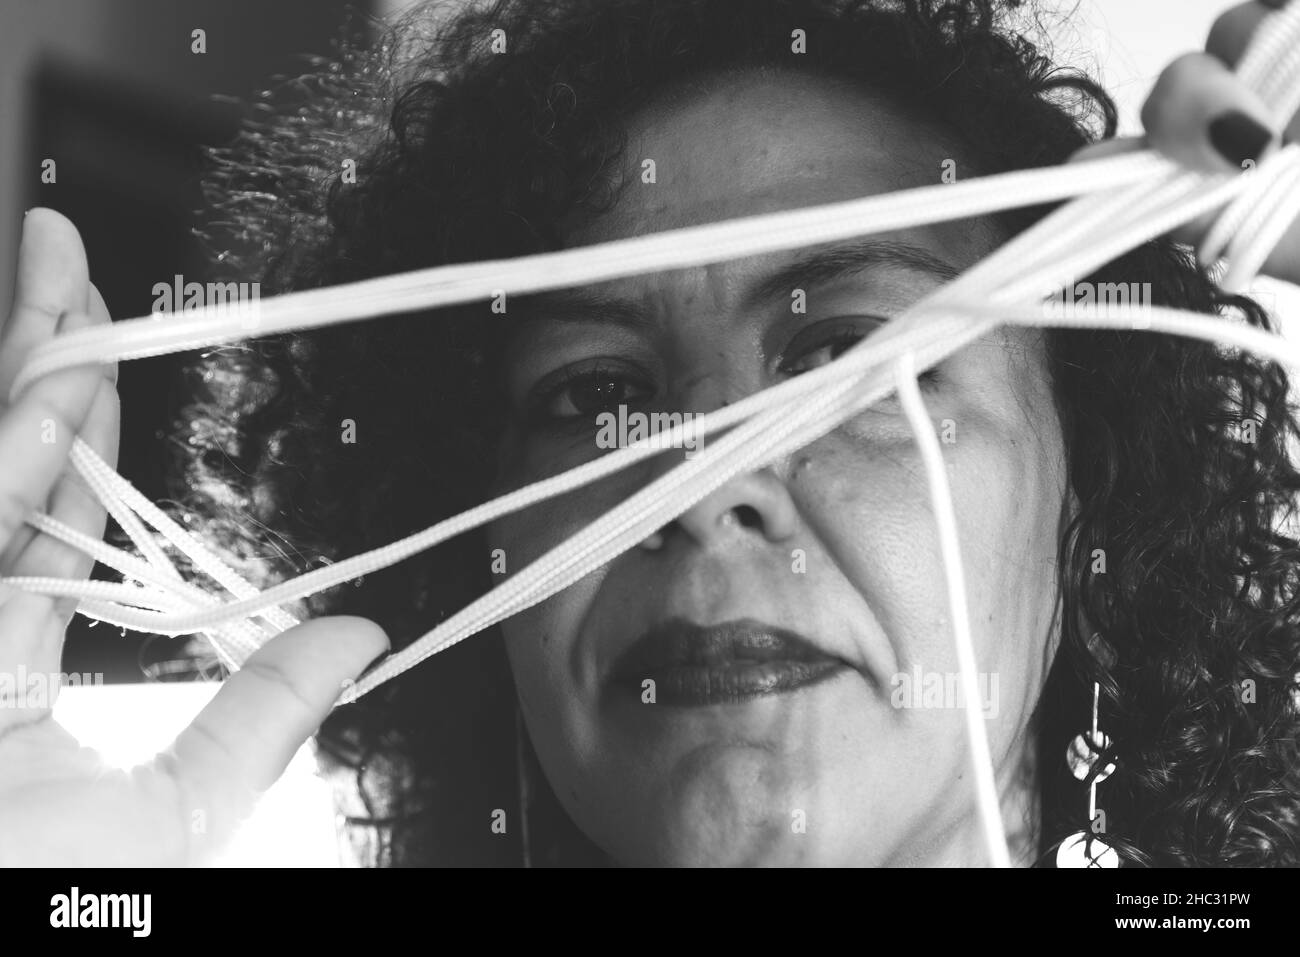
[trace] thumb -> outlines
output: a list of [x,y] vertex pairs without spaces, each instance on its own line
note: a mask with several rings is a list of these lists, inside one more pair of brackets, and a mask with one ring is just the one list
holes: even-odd
[[221,843],[252,809],[258,797],[279,777],[304,741],[319,728],[347,683],[359,676],[369,663],[390,648],[387,636],[376,624],[362,618],[331,617],[309,621],[279,635],[250,657],[243,667],[226,681],[217,695],[158,760],[158,768],[172,776],[182,792],[182,811],[189,819],[198,845]]

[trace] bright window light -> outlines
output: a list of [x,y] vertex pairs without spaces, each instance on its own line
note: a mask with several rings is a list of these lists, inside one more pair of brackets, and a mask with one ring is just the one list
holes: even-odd
[[[168,745],[214,696],[220,684],[212,682],[67,686],[60,691],[54,710],[54,718],[85,746],[97,749],[112,766],[128,768],[147,761]],[[310,741],[297,752],[282,778],[268,791],[216,866],[230,867],[336,867],[340,864],[334,820],[334,807],[330,786],[317,776],[317,765]]]

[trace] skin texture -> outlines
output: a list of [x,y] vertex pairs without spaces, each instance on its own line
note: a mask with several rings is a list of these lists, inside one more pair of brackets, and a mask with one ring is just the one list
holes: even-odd
[[[986,862],[977,835],[961,709],[893,707],[894,674],[957,672],[937,541],[918,454],[897,400],[892,397],[799,452],[723,487],[646,542],[553,599],[504,623],[507,645],[530,734],[559,800],[588,835],[621,863],[977,864]],[[515,344],[509,388],[519,417],[502,455],[511,486],[535,480],[599,455],[590,414],[559,425],[528,421],[529,395],[562,368],[642,369],[630,408],[707,413],[786,377],[831,359],[827,339],[846,326],[862,335],[942,283],[943,277],[911,266],[877,265],[849,276],[805,283],[807,314],[792,313],[790,288],[750,303],[754,286],[806,253],[762,257],[606,283],[598,291],[641,311],[638,324],[559,321],[548,310],[526,323]],[[934,183],[946,157],[963,164],[961,150],[880,98],[817,78],[754,72],[674,91],[632,118],[621,201],[610,213],[574,220],[567,238],[574,245]],[[952,419],[957,440],[945,447],[958,515],[980,670],[997,677],[997,712],[987,722],[1011,831],[1024,830],[1026,726],[1049,662],[1057,531],[1065,493],[1063,453],[1039,340],[1027,331],[998,333],[951,358],[922,389],[937,429]],[[754,701],[691,708],[644,704],[636,692],[608,682],[611,665],[649,626],[671,615],[708,625],[747,616],[793,630],[853,666],[826,682]],[[533,514],[503,520],[491,533],[516,570],[675,463],[683,453],[674,451]],[[991,229],[967,221],[876,236],[911,243],[962,270],[997,245]],[[573,413],[572,393],[545,403],[554,413]],[[656,183],[641,182],[642,159],[656,159]],[[806,572],[795,572],[795,548],[806,555]]]

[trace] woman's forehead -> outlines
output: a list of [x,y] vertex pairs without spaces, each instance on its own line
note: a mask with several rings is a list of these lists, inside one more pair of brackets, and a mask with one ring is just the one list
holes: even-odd
[[[578,213],[560,227],[566,246],[579,246],[740,217],[817,205],[943,183],[945,171],[960,177],[965,159],[954,142],[934,123],[907,111],[887,97],[843,82],[794,72],[757,70],[731,73],[666,92],[627,119],[627,146],[615,176],[617,202],[608,210],[591,215]],[[888,237],[927,249],[936,257],[963,270],[995,248],[998,229],[989,222],[965,220],[912,228]],[[788,253],[765,258],[775,265]]]

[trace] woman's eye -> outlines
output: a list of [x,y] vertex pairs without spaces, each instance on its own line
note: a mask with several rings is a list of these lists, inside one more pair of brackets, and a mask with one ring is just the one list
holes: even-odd
[[597,367],[583,370],[563,371],[541,382],[534,391],[534,400],[530,403],[534,417],[544,420],[561,420],[591,417],[605,411],[615,411],[621,405],[629,406],[646,401],[654,395],[654,387],[647,379],[626,369]]
[[865,337],[867,333],[863,331],[843,329],[819,340],[818,344],[795,355],[790,355],[782,365],[782,369],[786,374],[795,375],[810,371],[831,362]]
[[843,316],[816,323],[801,330],[795,335],[783,353],[780,371],[787,375],[798,375],[820,367],[834,360],[887,322],[886,318],[867,315],[857,316]]
[[[888,321],[884,318],[873,316],[857,316],[830,320],[810,326],[797,334],[785,351],[779,370],[783,374],[792,376],[808,372],[832,362]],[[921,374],[920,379],[923,386],[935,384],[939,378],[937,370],[932,368]]]

